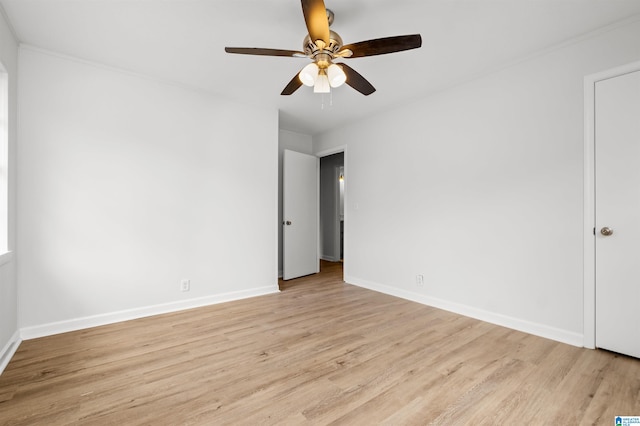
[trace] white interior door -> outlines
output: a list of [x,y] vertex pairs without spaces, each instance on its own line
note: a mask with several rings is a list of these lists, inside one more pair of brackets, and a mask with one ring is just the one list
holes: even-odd
[[319,161],[317,157],[288,150],[284,150],[283,179],[283,278],[286,280],[319,272],[318,241],[318,173]]
[[595,168],[596,278],[596,346],[640,358],[640,115],[640,71],[598,81],[595,88]]

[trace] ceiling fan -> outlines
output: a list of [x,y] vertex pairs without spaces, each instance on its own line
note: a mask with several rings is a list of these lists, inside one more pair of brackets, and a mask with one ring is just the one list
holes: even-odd
[[263,48],[250,48],[224,47],[227,53],[270,56],[310,58],[313,62],[304,67],[285,87],[280,95],[290,95],[303,85],[314,86],[314,93],[328,93],[331,87],[337,87],[345,83],[364,95],[369,95],[376,90],[366,79],[352,68],[343,63],[334,63],[333,60],[379,55],[413,49],[421,47],[422,40],[419,34],[388,37],[363,41],[356,43],[344,45],[340,36],[328,28],[333,22],[334,16],[333,12],[325,7],[323,0],[301,0],[303,14],[308,31],[303,43],[303,51],[298,51]]

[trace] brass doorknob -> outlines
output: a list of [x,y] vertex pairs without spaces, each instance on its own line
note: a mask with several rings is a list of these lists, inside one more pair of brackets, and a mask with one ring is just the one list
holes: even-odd
[[608,227],[603,227],[600,232],[601,232],[601,234],[605,236],[609,236],[613,234],[613,229],[612,229]]

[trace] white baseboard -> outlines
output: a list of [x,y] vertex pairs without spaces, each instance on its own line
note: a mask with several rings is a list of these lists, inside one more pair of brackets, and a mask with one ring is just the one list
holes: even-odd
[[579,347],[583,347],[583,335],[581,334],[536,323],[504,315],[491,312],[461,304],[427,296],[421,294],[364,280],[351,276],[345,276],[345,282],[382,293],[387,294],[405,299],[483,321],[520,331],[530,334]]
[[0,352],[0,375],[1,375],[20,345],[22,341],[20,337],[20,332],[16,331],[7,343]]
[[99,326],[135,319],[205,306],[276,293],[280,291],[277,285],[233,292],[197,298],[157,305],[79,318],[46,324],[21,328],[20,334],[21,340],[26,340]]

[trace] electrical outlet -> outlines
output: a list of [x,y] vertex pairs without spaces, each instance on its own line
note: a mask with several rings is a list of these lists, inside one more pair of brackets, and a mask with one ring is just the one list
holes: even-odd
[[424,284],[424,279],[423,275],[416,275],[416,284],[418,287],[422,287]]
[[186,292],[190,291],[190,280],[186,279],[182,279],[180,285],[180,289],[182,292]]

